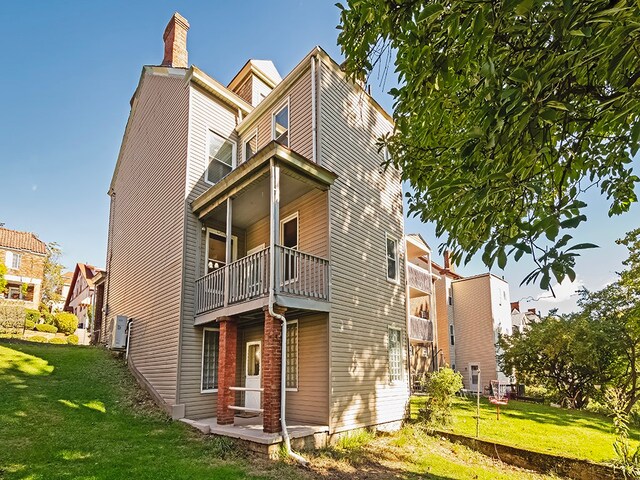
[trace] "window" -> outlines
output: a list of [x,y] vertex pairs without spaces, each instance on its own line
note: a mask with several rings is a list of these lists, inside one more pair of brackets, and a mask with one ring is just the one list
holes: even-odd
[[277,142],[284,146],[289,147],[289,106],[288,101],[285,105],[273,115],[273,139]]
[[257,149],[257,129],[254,134],[244,142],[243,151],[243,161],[246,161],[252,157],[256,153]]
[[455,339],[454,330],[454,326],[452,325],[449,326],[450,339],[450,343],[453,347],[455,344]]
[[219,347],[219,331],[211,329],[204,329],[203,334],[202,372],[202,381],[201,392],[210,392],[217,391],[218,385],[218,369]]
[[398,268],[398,254],[397,241],[387,235],[386,240],[387,273],[387,279],[391,281],[397,282],[399,281]]
[[208,138],[208,156],[209,164],[207,168],[206,177],[207,182],[214,184],[218,182],[233,170],[234,164],[235,152],[236,146],[234,142],[224,138],[213,131],[209,131]]
[[8,287],[8,297],[6,298],[13,300],[21,300],[22,296],[20,287]]
[[[226,234],[216,230],[208,228],[207,230],[206,249],[207,254],[205,260],[205,272],[208,274],[219,269],[224,267],[226,263]],[[237,237],[232,235],[231,240],[232,261],[237,260]]]
[[471,386],[476,388],[477,390],[479,378],[479,365],[477,364],[470,364],[470,382]]
[[286,376],[286,389],[298,389],[298,322],[296,321],[287,322],[287,346],[286,359],[287,363]]
[[403,378],[402,364],[401,329],[389,328],[388,332],[389,340],[388,344],[389,360],[389,374],[391,382],[400,382]]
[[282,261],[283,269],[283,282],[294,281],[297,277],[297,267],[295,253],[291,250],[298,250],[298,212],[282,220],[280,226],[280,239],[282,246],[286,247],[283,252],[283,257]]
[[6,259],[5,263],[8,268],[17,270],[20,269],[21,263],[21,254],[8,251],[6,253]]
[[449,285],[448,290],[448,304],[451,305],[453,304],[453,300],[452,289]]

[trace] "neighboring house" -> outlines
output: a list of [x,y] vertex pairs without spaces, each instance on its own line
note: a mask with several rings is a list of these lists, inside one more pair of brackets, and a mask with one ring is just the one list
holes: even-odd
[[0,293],[0,297],[15,303],[23,305],[28,308],[37,309],[41,299],[42,282],[44,273],[44,264],[47,253],[47,245],[33,233],[17,231],[0,227],[0,261],[4,262],[7,271],[4,276],[7,282],[5,291]]
[[512,331],[514,332],[518,331],[522,333],[533,323],[539,322],[541,319],[539,313],[537,313],[535,308],[530,308],[526,311],[522,311],[519,302],[511,302],[511,315]]
[[63,283],[58,292],[60,296],[60,301],[52,303],[51,307],[51,311],[54,312],[63,311],[65,304],[70,288],[74,273],[75,272],[69,271],[62,274]]
[[[403,206],[400,171],[380,167],[386,156],[376,145],[378,137],[393,130],[392,118],[359,86],[349,82],[340,68],[322,49],[316,47],[282,80],[271,62],[250,60],[226,87],[188,63],[186,45],[187,21],[176,13],[165,30],[165,57],[161,66],[145,66],[131,103],[131,110],[109,192],[111,198],[102,343],[121,348],[127,324],[129,367],[173,417],[204,421],[219,434],[221,425],[238,425],[235,413],[261,415],[255,418],[265,432],[280,432],[281,366],[285,361],[286,419],[289,424],[309,425],[326,436],[364,426],[397,427],[405,415],[409,393]],[[286,318],[286,337],[282,345],[281,314]]]
[[500,371],[497,360],[499,353],[497,342],[500,334],[511,335],[511,315],[509,285],[505,280],[489,273],[467,277],[456,273],[446,251],[443,267],[432,261],[433,267],[439,277],[436,281],[437,328],[439,344],[442,353],[441,360],[463,375],[464,389],[476,391],[478,387],[478,377],[485,392],[492,380],[507,382],[512,379]]
[[78,318],[78,329],[85,330],[89,332],[93,331],[93,320],[95,316],[96,295],[95,280],[96,276],[104,273],[104,271],[91,265],[78,262],[74,271],[64,306],[63,310],[75,314]]
[[431,250],[429,246],[419,234],[408,234],[406,238],[407,296],[409,300],[408,305],[408,333],[410,344],[410,373],[414,385],[425,379],[426,374],[439,368],[438,359],[436,313],[436,300],[434,283],[437,277],[432,273]]

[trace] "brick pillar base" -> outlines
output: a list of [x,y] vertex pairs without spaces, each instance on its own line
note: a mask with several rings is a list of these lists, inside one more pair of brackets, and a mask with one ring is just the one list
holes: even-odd
[[[281,321],[269,314],[268,307],[265,307],[264,333],[262,359],[263,411],[263,431],[267,433],[277,433],[281,431],[280,415],[281,401],[281,377],[282,353],[281,349],[282,333]],[[276,314],[284,314],[286,309],[279,307],[273,307]]]
[[218,379],[217,408],[217,424],[222,425],[234,424],[234,411],[227,407],[235,405],[235,392],[228,389],[235,385],[236,375],[237,330],[237,323],[233,317],[221,317],[217,319],[220,327],[219,338]]

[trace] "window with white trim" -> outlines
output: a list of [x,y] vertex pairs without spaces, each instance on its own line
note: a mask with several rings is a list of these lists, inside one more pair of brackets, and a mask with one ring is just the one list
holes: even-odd
[[395,282],[399,282],[398,255],[398,241],[388,235],[386,235],[386,248],[387,270],[387,280]]
[[450,341],[450,345],[454,346],[455,344],[454,326],[453,325],[449,325]]
[[391,382],[399,382],[403,380],[402,360],[401,331],[400,329],[389,327],[388,332],[388,342],[389,364],[389,376]]
[[277,142],[284,146],[289,147],[289,106],[288,102],[273,115],[273,139]]
[[212,329],[204,329],[203,332],[202,369],[202,379],[201,392],[212,392],[217,390],[218,386],[218,371],[219,349],[219,331]]
[[286,368],[286,389],[298,389],[298,320],[295,321],[287,322],[287,346],[286,359],[287,363]]
[[235,158],[236,144],[230,140],[223,137],[209,129],[208,134],[208,165],[206,175],[207,182],[214,184],[218,182],[232,171],[235,165]]
[[12,252],[7,250],[6,255],[5,263],[7,267],[7,268],[16,270],[20,269],[21,263],[21,254]]
[[257,129],[254,134],[245,141],[243,145],[243,161],[246,161],[254,155],[257,151]]

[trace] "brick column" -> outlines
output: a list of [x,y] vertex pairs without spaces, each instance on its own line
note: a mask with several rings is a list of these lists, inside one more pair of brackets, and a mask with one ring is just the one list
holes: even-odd
[[[268,307],[264,307],[265,320],[264,321],[264,333],[262,357],[263,415],[263,431],[267,433],[277,433],[281,431],[280,415],[281,401],[281,377],[282,353],[281,349],[282,333],[281,321],[269,314]],[[276,314],[284,314],[287,309],[275,306],[273,307]]]
[[235,404],[235,392],[228,389],[235,385],[236,375],[237,330],[237,323],[233,317],[221,317],[217,319],[220,328],[219,345],[218,373],[217,414],[217,424],[222,425],[229,425],[234,423],[234,416],[235,412],[227,407]]

